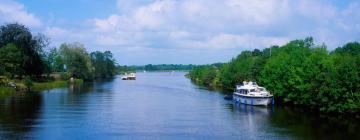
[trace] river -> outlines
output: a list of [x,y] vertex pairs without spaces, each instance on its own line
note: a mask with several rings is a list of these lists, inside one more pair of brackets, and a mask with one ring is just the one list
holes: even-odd
[[92,83],[87,83],[80,87],[59,88],[31,94],[17,95],[0,100],[0,135],[1,139],[106,139],[202,139],[206,140],[213,139],[328,139],[359,139],[360,122],[355,119],[346,119],[339,117],[329,117],[299,109],[287,107],[257,107],[235,104],[231,101],[224,100],[222,93],[205,89],[192,84],[190,80],[185,77],[183,72],[155,72],[151,73],[137,73],[137,80],[131,81],[125,81],[117,77],[111,80],[99,81]]

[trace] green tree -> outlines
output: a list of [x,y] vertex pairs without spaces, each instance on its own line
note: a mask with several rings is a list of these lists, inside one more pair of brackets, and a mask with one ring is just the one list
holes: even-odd
[[83,45],[79,43],[72,43],[68,44],[66,43],[62,43],[60,47],[60,54],[64,63],[65,70],[72,76],[76,78],[79,78],[87,80],[91,80],[93,77],[94,68],[93,67],[90,56],[87,52]]
[[216,81],[220,80],[220,86],[225,89],[232,89],[235,85],[245,80],[254,80],[269,89],[278,100],[284,102],[297,105],[305,106],[327,112],[360,112],[360,44],[356,42],[350,42],[330,53],[328,52],[325,44],[317,45],[313,42],[313,38],[309,37],[302,40],[294,40],[280,47],[274,46],[261,50],[256,49],[252,51],[243,51],[229,62],[214,69],[214,65],[204,65],[195,67],[189,74],[191,79],[197,83],[207,86],[217,86]]
[[29,75],[39,75],[43,73],[45,68],[44,67],[43,58],[42,56],[43,48],[47,46],[48,44],[45,38],[46,37],[42,35],[34,36],[31,34],[30,30],[23,25],[15,23],[16,24],[8,24],[1,26],[0,27],[0,48],[4,47],[8,44],[14,44],[18,49],[22,56],[21,59],[22,62],[18,69],[20,69],[21,73],[16,73],[20,75],[20,76],[24,74]]
[[20,67],[22,63],[22,55],[19,49],[13,44],[7,44],[7,45],[1,48],[0,49],[0,69],[2,70],[2,74],[10,75],[12,79],[14,76],[15,75],[20,75],[24,72],[23,71]]
[[346,53],[352,55],[360,55],[360,43],[356,42],[351,42],[349,43],[348,43],[342,47],[340,47],[336,49],[335,50],[333,53],[344,54]]
[[112,77],[115,74],[116,70],[115,61],[111,52],[109,51],[102,52],[98,51],[94,52],[93,52],[90,54],[93,65],[95,69],[95,77],[100,78]]
[[66,71],[64,69],[64,63],[59,51],[57,48],[51,48],[47,55],[47,58],[46,58],[51,69],[51,72],[62,72]]

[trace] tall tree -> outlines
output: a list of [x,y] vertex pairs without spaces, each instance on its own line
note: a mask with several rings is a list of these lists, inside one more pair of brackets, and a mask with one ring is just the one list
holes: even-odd
[[79,78],[87,80],[91,80],[93,77],[94,68],[93,67],[90,56],[87,52],[83,45],[79,43],[72,43],[68,44],[66,43],[62,43],[60,47],[60,54],[64,63],[65,70],[72,76],[76,78]]
[[14,44],[18,49],[22,55],[22,62],[20,66],[19,65],[19,69],[21,69],[22,73],[17,73],[20,75],[26,74],[27,75],[39,75],[43,73],[44,71],[44,66],[42,54],[43,50],[43,48],[47,46],[48,44],[46,40],[46,37],[42,35],[34,36],[31,34],[30,30],[23,25],[15,23],[13,24],[8,24],[1,26],[0,27],[0,48],[4,47],[8,44]]
[[116,72],[115,61],[111,52],[109,51],[102,52],[98,51],[94,52],[93,52],[90,54],[93,65],[95,69],[95,77],[100,78],[104,78],[113,76],[115,73]]
[[1,48],[0,49],[0,74],[3,74],[10,75],[11,79],[12,77],[13,79],[14,75],[20,75],[23,73],[23,69],[20,69],[20,67],[22,63],[22,54],[18,48],[13,44],[9,44]]

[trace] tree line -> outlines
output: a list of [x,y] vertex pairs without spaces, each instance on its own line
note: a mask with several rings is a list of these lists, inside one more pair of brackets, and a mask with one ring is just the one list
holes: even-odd
[[63,43],[58,48],[54,47],[49,49],[49,45],[50,43],[49,38],[42,34],[32,34],[30,30],[23,25],[16,23],[13,23],[0,26],[0,75],[5,76],[11,79],[16,78],[21,79],[27,76],[37,80],[45,75],[50,76],[48,75],[55,73],[60,73],[63,79],[67,79],[71,77],[87,80],[91,80],[95,78],[104,78],[113,76],[116,72],[116,63],[112,53],[109,51],[102,52],[98,51],[88,53],[82,43]]
[[294,40],[282,46],[274,46],[262,50],[256,49],[252,51],[243,51],[237,57],[232,59],[231,61],[220,66],[209,65],[199,66],[195,67],[189,74],[190,78],[197,83],[206,86],[218,87],[229,90],[232,90],[236,84],[251,80],[257,82],[262,86],[266,87],[280,103],[292,104],[300,106],[304,106],[326,112],[360,112],[360,44],[357,42],[350,42],[341,47],[339,47],[332,51],[328,51],[325,44],[318,45],[313,43],[313,38],[310,37],[303,40]]
[[142,71],[144,71],[142,70],[149,71],[169,71],[173,70],[182,71],[187,71],[192,70],[192,68],[196,65],[188,64],[190,65],[178,64],[159,64],[155,65],[151,64],[146,64],[148,65],[140,66],[131,66],[127,67],[133,70]]

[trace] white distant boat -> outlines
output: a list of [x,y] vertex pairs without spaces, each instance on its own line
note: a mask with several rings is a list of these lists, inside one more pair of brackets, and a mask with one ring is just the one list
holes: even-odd
[[121,78],[123,80],[136,80],[136,76],[135,73],[128,73],[130,74],[125,73]]
[[244,85],[236,85],[236,88],[234,93],[233,94],[233,99],[236,103],[237,102],[250,105],[268,105],[272,102],[273,96],[263,87],[258,86],[256,83],[257,82],[248,82],[244,81],[243,84]]

